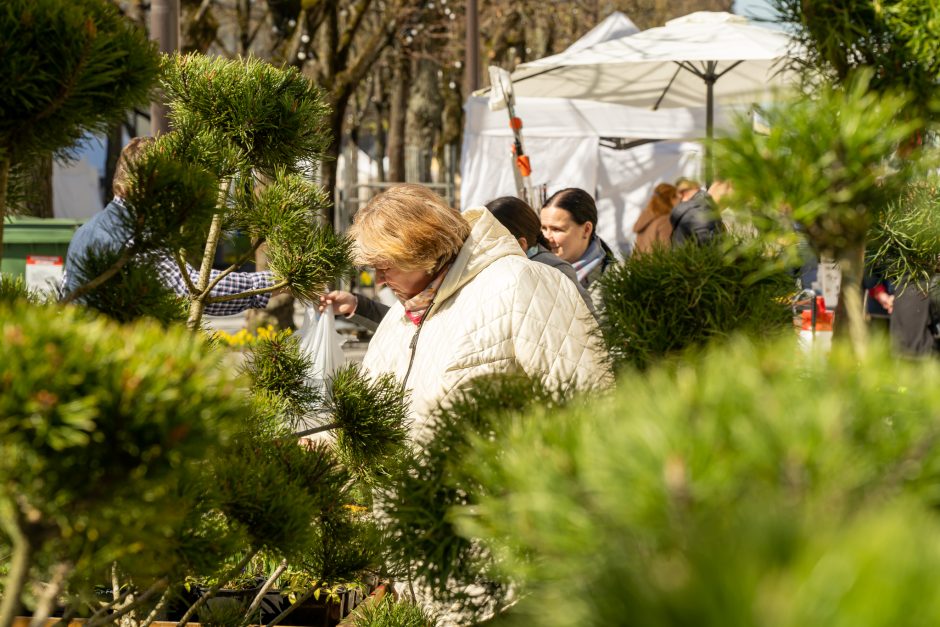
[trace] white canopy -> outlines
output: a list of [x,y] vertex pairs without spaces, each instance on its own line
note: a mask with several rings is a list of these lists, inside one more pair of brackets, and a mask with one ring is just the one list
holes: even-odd
[[744,17],[718,12],[697,12],[668,22],[665,26],[593,45],[575,54],[566,52],[521,65],[512,76],[516,97],[557,97],[587,99],[646,108],[706,106],[706,87],[702,76],[712,70],[717,79],[714,84],[714,103],[752,103],[767,98],[773,89],[789,82],[789,76],[779,71],[781,63],[791,49],[792,39],[785,33],[753,25]]
[[559,54],[553,57],[560,59],[600,43],[623,37],[629,36],[640,32],[639,28],[623,13],[619,11],[615,11],[587,33]]

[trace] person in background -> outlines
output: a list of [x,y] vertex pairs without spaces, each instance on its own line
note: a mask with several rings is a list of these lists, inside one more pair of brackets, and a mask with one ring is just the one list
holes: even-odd
[[[676,182],[676,187],[679,191],[680,201],[671,211],[670,218],[672,228],[671,245],[676,246],[692,241],[701,244],[711,240],[719,234],[724,232],[724,227],[714,198],[696,182],[689,179],[681,178]],[[726,184],[717,182],[712,186],[723,193],[727,188]]]
[[637,234],[634,246],[634,254],[650,252],[655,245],[667,247],[671,244],[672,228],[670,221],[670,215],[673,209],[679,201],[679,194],[676,186],[666,183],[661,183],[656,186],[647,206],[641,212],[632,230]]
[[[100,248],[119,249],[129,244],[129,234],[124,231],[120,214],[125,210],[123,198],[129,189],[130,183],[129,165],[155,140],[151,137],[135,137],[123,148],[116,167],[112,187],[114,198],[105,208],[76,230],[68,247],[60,293],[64,297],[81,286],[78,269],[80,262],[90,250]],[[226,296],[268,287],[273,283],[271,272],[234,272],[224,277],[211,291],[211,296]],[[250,308],[264,309],[273,293],[264,293],[227,301],[206,304],[204,314],[222,316],[236,314]],[[176,262],[168,254],[155,257],[155,269],[161,281],[180,296],[189,297],[188,286]],[[198,271],[186,264],[192,283],[198,282]],[[212,270],[212,277],[216,276],[218,271]]]
[[419,185],[403,184],[375,196],[356,215],[350,231],[358,264],[375,267],[377,284],[387,284],[400,299],[382,319],[363,360],[364,370],[373,377],[391,372],[411,395],[412,439],[419,444],[430,435],[429,420],[434,410],[454,398],[471,380],[481,376],[514,372],[524,373],[563,393],[606,385],[611,379],[596,323],[572,283],[561,272],[527,259],[516,240],[485,207],[472,208],[461,214],[431,190]]
[[582,286],[591,292],[595,305],[595,309],[599,308],[599,294],[592,286],[614,261],[613,253],[607,244],[597,236],[596,231],[598,216],[595,201],[586,191],[578,188],[567,188],[559,191],[548,198],[540,213],[542,233],[549,245],[551,252],[572,265]]
[[515,237],[530,260],[545,264],[558,270],[573,282],[589,310],[594,314],[595,308],[590,295],[580,282],[572,265],[550,252],[547,242],[541,232],[540,220],[534,209],[521,199],[510,196],[504,196],[488,202],[485,206],[502,225]]

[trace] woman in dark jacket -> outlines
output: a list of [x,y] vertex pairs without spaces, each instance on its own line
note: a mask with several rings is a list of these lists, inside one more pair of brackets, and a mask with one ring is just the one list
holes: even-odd
[[485,206],[494,216],[519,242],[529,259],[551,266],[559,270],[574,282],[582,298],[591,312],[595,313],[594,305],[590,295],[578,279],[576,272],[572,265],[552,253],[548,248],[548,244],[541,232],[541,224],[538,215],[527,203],[517,197],[505,196],[488,202]]

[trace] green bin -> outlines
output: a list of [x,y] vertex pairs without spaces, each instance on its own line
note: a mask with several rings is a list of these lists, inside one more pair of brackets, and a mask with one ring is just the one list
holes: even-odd
[[0,261],[0,271],[17,276],[25,276],[27,256],[46,256],[61,257],[64,261],[71,238],[83,221],[56,218],[48,219],[29,217],[10,217],[5,221],[3,236],[3,257]]

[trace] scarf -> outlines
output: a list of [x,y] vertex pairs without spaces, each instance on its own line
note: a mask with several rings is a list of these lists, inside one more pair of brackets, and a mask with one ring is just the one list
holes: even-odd
[[403,301],[403,305],[406,315],[416,326],[420,326],[427,311],[434,299],[452,263],[447,263],[439,270],[437,274],[423,291],[411,298]]
[[576,272],[577,278],[586,288],[590,282],[589,278],[593,271],[602,266],[605,261],[607,256],[605,251],[597,237],[592,237],[591,242],[581,257],[572,264]]

